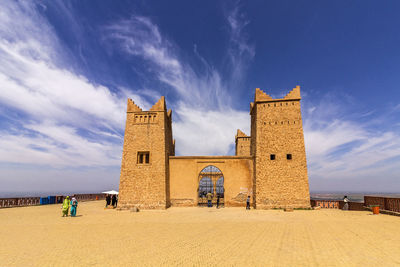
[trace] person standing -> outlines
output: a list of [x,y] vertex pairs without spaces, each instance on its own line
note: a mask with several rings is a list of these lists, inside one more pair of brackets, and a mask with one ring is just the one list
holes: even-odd
[[116,205],[116,196],[114,193],[112,196],[112,205],[114,209]]
[[218,209],[219,208],[220,200],[220,196],[221,195],[217,194],[217,203],[216,208]]
[[349,210],[349,203],[348,205],[349,199],[348,200],[347,196],[344,196],[343,201],[344,203],[343,210]]
[[208,206],[208,207],[212,207],[212,200],[213,196],[212,196],[211,192],[208,192],[206,196],[207,196]]
[[70,204],[69,196],[66,196],[66,197],[63,202],[62,209],[62,215],[63,213],[62,217],[66,216],[68,217],[69,208]]
[[111,197],[110,194],[107,194],[106,197],[106,208],[110,205],[111,201]]
[[71,201],[70,205],[71,203],[71,209],[70,213],[72,217],[75,217],[76,215],[78,203],[75,197],[72,197]]
[[246,202],[246,210],[250,210],[250,195],[248,195]]

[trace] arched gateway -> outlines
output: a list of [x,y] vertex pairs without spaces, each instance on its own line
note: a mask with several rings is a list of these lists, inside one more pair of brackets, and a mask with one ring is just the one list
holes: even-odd
[[213,203],[217,202],[218,196],[220,199],[220,203],[223,204],[224,202],[224,178],[223,174],[220,169],[213,165],[209,165],[202,169],[199,174],[198,181],[199,186],[198,187],[198,205],[202,206],[207,204],[207,199],[206,197],[207,193],[211,193],[213,196]]

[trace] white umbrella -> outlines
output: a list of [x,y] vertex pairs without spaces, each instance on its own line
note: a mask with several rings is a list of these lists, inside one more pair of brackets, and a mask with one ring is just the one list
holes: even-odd
[[114,190],[109,191],[101,192],[104,194],[119,194],[119,192]]

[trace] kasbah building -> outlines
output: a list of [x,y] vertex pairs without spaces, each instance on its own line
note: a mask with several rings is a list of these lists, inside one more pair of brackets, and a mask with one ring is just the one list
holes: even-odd
[[126,210],[135,207],[141,209],[165,209],[172,206],[188,207],[201,205],[206,202],[205,195],[209,192],[213,194],[215,203],[218,195],[225,207],[245,206],[247,196],[251,196],[251,205],[257,209],[267,209],[282,208],[286,209],[303,208],[310,208],[310,199],[300,101],[300,86],[297,86],[282,99],[273,99],[257,87],[254,102],[250,103],[251,135],[248,135],[237,129],[235,156],[175,156],[175,141],[172,134],[172,111],[167,109],[164,97],[160,98],[149,111],[144,111],[128,98],[126,126],[124,140],[119,191],[119,207]]

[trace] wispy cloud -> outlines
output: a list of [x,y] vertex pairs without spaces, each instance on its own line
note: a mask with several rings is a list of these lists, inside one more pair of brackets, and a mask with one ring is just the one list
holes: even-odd
[[[124,120],[125,101],[120,101],[125,97],[124,92],[115,93],[103,86],[92,83],[82,76],[64,67],[65,62],[62,47],[48,22],[38,13],[35,4],[28,2],[1,2],[0,15],[0,86],[0,103],[19,116],[2,116],[13,121],[14,129],[1,129],[0,156],[2,162],[49,165],[47,166],[98,166],[118,164],[122,137],[121,133]],[[97,137],[90,139],[91,134]]]
[[[38,10],[38,6],[28,1],[1,1],[0,6],[0,92],[1,125],[7,125],[0,129],[0,161],[2,165],[1,180],[5,181],[13,173],[21,179],[29,173],[17,167],[22,164],[39,180],[50,181],[54,176],[73,175],[77,183],[84,175],[76,169],[86,168],[88,184],[96,181],[89,175],[96,175],[105,181],[111,175],[117,185],[122,146],[126,104],[126,97],[133,98],[143,109],[149,109],[161,95],[166,95],[168,104],[174,111],[173,131],[177,142],[177,153],[183,155],[211,155],[231,153],[237,127],[250,134],[250,118],[247,110],[235,110],[235,99],[243,88],[248,67],[256,53],[255,46],[249,40],[246,30],[250,22],[241,11],[239,2],[224,11],[228,44],[225,53],[220,56],[227,62],[218,69],[199,53],[194,45],[193,53],[198,62],[189,61],[192,55],[188,55],[162,33],[154,20],[138,15],[120,19],[104,27],[102,44],[124,55],[124,59],[136,66],[140,61],[141,73],[153,78],[148,84],[138,84],[136,88],[131,88],[125,84],[111,88],[90,80],[73,67],[74,58],[60,41],[54,29]],[[343,98],[332,99],[328,95],[315,101],[303,93],[303,114],[310,181],[345,179],[349,180],[383,176],[400,189],[399,178],[400,137],[397,131],[381,125],[386,116],[398,114],[399,105],[393,107],[379,117],[375,110],[367,110],[358,115],[349,110]],[[68,6],[63,5],[63,9],[69,18],[73,15]],[[105,174],[100,170],[106,165],[114,170]],[[391,126],[399,125],[397,120],[391,120]],[[62,170],[75,169],[62,175]]]
[[[304,125],[305,137],[311,183],[316,182],[321,188],[321,180],[327,180],[348,181],[348,187],[355,188],[351,181],[355,179],[359,182],[364,180],[366,184],[360,184],[359,188],[374,191],[374,185],[367,181],[372,178],[384,180],[393,185],[393,190],[400,189],[398,160],[400,156],[400,135],[396,132],[389,129],[385,126],[385,113],[380,120],[365,120],[365,113],[352,113],[348,107],[348,103],[342,98],[333,98],[329,96],[325,96],[316,103],[306,102],[306,106],[312,106],[312,112],[304,112]],[[346,188],[345,184],[340,188]]]
[[175,46],[172,42],[162,36],[156,24],[146,17],[137,16],[133,16],[128,20],[122,20],[106,27],[106,40],[113,41],[117,44],[117,49],[132,56],[142,58],[148,66],[149,74],[154,76],[168,88],[173,90],[178,96],[179,101],[186,102],[202,108],[220,105],[219,99],[219,95],[221,91],[226,94],[226,89],[223,85],[219,73],[207,65],[205,74],[197,74],[193,67],[183,60],[178,55],[179,47]]
[[244,78],[246,74],[246,69],[248,65],[253,59],[256,52],[254,44],[250,43],[248,35],[246,31],[246,27],[250,22],[247,18],[245,14],[241,10],[241,6],[240,2],[236,2],[233,7],[233,8],[226,10],[226,19],[228,23],[229,27],[230,36],[229,41],[228,54],[230,65],[231,71],[231,75],[229,78],[230,82],[229,86],[235,88],[239,86],[243,86]]
[[[228,70],[218,70],[213,67],[200,55],[195,47],[194,52],[199,60],[198,64],[202,66],[201,71],[183,59],[179,47],[162,35],[157,25],[148,18],[140,16],[133,16],[128,20],[122,20],[106,27],[105,39],[114,41],[119,49],[135,58],[142,58],[157,79],[172,92],[173,97],[167,98],[169,104],[171,104],[177,116],[173,123],[174,135],[177,141],[177,153],[182,154],[225,154],[229,152],[237,127],[249,133],[249,118],[248,111],[233,110],[232,96],[237,88],[238,84],[243,82],[245,70],[254,56],[254,47],[248,43],[244,29],[247,23],[243,14],[239,13],[239,9],[236,7],[228,12],[225,19],[229,29],[228,33],[230,42],[226,56],[229,60]],[[214,141],[210,142],[209,136],[213,136]]]

